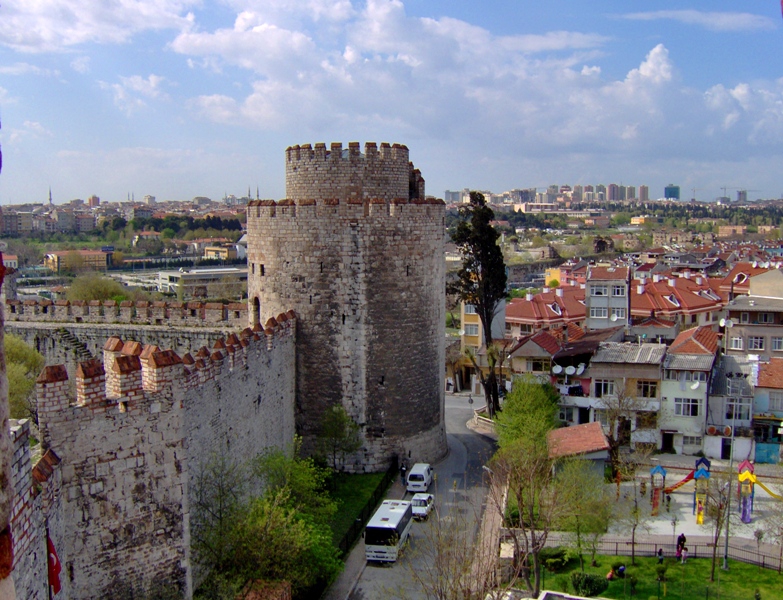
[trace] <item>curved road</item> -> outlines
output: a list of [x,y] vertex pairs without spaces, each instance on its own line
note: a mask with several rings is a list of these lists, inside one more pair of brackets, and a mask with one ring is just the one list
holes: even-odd
[[[468,396],[446,395],[445,417],[449,454],[434,466],[435,480],[429,491],[435,495],[437,512],[441,519],[457,521],[463,526],[466,522],[475,527],[482,508],[482,503],[486,492],[483,467],[495,451],[496,445],[493,440],[467,428],[466,423],[472,418],[474,405],[468,404]],[[425,598],[411,579],[411,572],[426,555],[426,550],[417,549],[419,545],[428,543],[426,532],[427,523],[413,523],[410,547],[396,563],[390,564],[368,563],[350,596],[350,600],[370,600],[376,598],[403,598],[409,600],[416,600]]]

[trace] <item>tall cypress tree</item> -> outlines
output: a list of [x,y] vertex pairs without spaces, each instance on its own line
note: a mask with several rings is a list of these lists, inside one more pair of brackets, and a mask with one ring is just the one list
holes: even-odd
[[507,276],[503,255],[498,242],[499,234],[490,223],[494,218],[494,212],[486,203],[484,196],[478,192],[470,192],[470,203],[460,208],[461,219],[452,237],[453,242],[457,245],[462,257],[462,265],[458,273],[456,281],[449,285],[449,292],[457,296],[461,301],[474,306],[482,324],[483,338],[489,369],[487,376],[478,373],[484,387],[486,402],[490,415],[494,415],[499,408],[496,366],[498,357],[496,347],[493,343],[491,324],[506,295]]

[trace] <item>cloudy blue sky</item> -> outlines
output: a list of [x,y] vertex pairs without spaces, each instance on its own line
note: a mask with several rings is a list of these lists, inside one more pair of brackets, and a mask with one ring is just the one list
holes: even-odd
[[721,194],[721,187],[755,189],[750,198],[783,196],[783,21],[778,0],[723,1],[507,0],[4,0],[0,5],[0,137],[4,161],[0,184],[0,204],[45,200],[51,185],[55,203],[96,194],[108,201],[153,194],[160,200],[247,193],[248,186],[268,198],[284,198],[283,149],[292,144],[340,141],[405,143],[425,178],[429,194],[467,187],[496,191],[553,184],[619,183],[650,186],[651,197],[662,196],[665,183],[679,183],[685,195],[709,200]]

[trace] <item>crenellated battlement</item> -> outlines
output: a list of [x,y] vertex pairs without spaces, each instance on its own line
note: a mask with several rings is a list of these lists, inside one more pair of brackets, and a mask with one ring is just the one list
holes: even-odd
[[232,328],[242,327],[247,324],[247,303],[233,303],[141,301],[109,301],[29,300],[21,301],[8,299],[6,303],[5,318],[6,322],[56,322],[79,323],[207,327],[226,326]]
[[328,161],[335,163],[342,161],[355,161],[359,160],[374,161],[384,161],[406,166],[409,162],[409,149],[403,144],[390,144],[386,142],[381,143],[380,147],[374,142],[366,142],[363,155],[360,151],[360,142],[350,142],[346,150],[340,142],[332,142],[328,151],[325,143],[316,143],[314,147],[310,144],[296,145],[286,148],[286,163],[298,163],[298,165],[305,165],[309,163],[321,163]]
[[58,422],[69,407],[89,408],[93,412],[116,410],[120,412],[133,411],[145,403],[154,408],[154,395],[176,395],[177,391],[191,392],[210,381],[230,377],[235,371],[247,367],[250,353],[270,353],[282,339],[294,339],[296,318],[292,310],[267,320],[264,327],[246,328],[239,333],[218,339],[211,349],[204,346],[195,351],[195,358],[190,352],[181,357],[171,349],[163,350],[153,345],[144,345],[134,341],[123,341],[115,336],[108,339],[103,347],[103,360],[93,359],[78,363],[75,374],[75,398],[71,397],[68,373],[64,365],[47,365],[37,379],[38,405],[45,442],[51,441],[48,431],[51,424]]
[[[432,198],[394,198],[389,200],[381,198],[342,198],[305,199],[301,198],[296,200],[284,199],[279,201],[269,200],[257,200],[249,202],[247,211],[248,219],[299,217],[303,219],[330,219],[342,217],[353,219],[382,220],[389,218],[418,220],[433,217],[433,207],[445,206],[443,200]],[[435,209],[441,213],[443,209]]]
[[359,142],[350,142],[346,150],[340,142],[334,142],[328,150],[325,143],[296,145],[286,149],[286,193],[288,198],[301,199],[334,198],[381,198],[387,201],[397,198],[409,199],[424,198],[424,181],[419,170],[409,161],[409,150],[405,145],[382,143],[379,148],[375,142],[366,142],[363,154]]

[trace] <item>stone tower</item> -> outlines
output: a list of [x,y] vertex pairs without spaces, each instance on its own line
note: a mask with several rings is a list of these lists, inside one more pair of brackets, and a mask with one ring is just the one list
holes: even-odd
[[281,313],[293,308],[298,320],[296,344],[297,428],[307,448],[311,448],[326,408],[340,403],[361,427],[363,448],[345,464],[351,471],[375,471],[385,468],[395,456],[409,461],[434,461],[446,452],[444,417],[445,264],[443,250],[445,208],[443,202],[425,199],[423,178],[410,162],[406,146],[367,143],[363,154],[358,143],[351,143],[346,151],[338,142],[328,150],[324,144],[296,146],[286,149],[286,201],[253,200],[247,208],[249,317],[251,326],[259,323],[260,315]]

